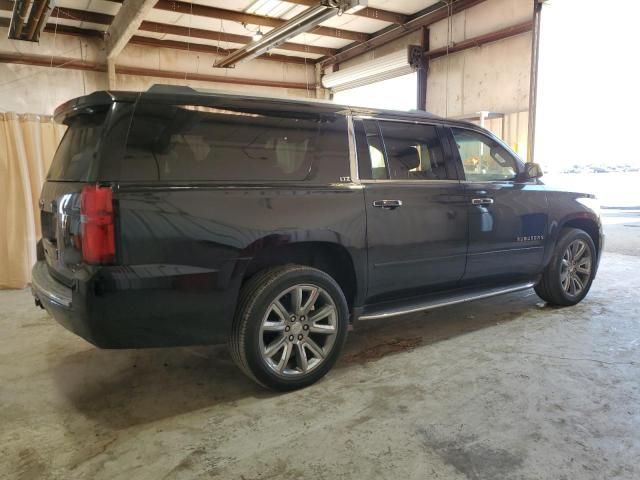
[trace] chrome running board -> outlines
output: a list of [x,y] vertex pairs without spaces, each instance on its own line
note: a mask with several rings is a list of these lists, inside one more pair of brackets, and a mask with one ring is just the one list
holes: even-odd
[[385,318],[428,310],[447,306],[491,297],[504,294],[525,290],[534,286],[536,282],[528,282],[513,285],[458,293],[453,295],[425,298],[412,299],[408,301],[401,302],[390,302],[377,306],[372,306],[371,310],[365,309],[363,313],[358,317],[358,320],[368,320]]

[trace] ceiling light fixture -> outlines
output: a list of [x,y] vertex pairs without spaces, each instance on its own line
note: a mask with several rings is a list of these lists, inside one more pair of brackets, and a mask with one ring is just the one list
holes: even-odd
[[259,39],[240,48],[216,62],[213,66],[217,68],[233,67],[237,64],[257,57],[279,46],[288,40],[302,33],[310,31],[314,27],[340,13],[353,13],[367,6],[367,0],[320,0],[320,3],[303,11],[286,22],[268,32]]

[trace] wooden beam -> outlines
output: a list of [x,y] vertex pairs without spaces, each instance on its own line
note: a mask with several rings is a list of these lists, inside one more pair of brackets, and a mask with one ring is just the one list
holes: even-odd
[[448,47],[441,47],[425,52],[425,58],[433,59],[464,50],[500,40],[531,31],[533,27],[533,20],[527,21],[486,34],[464,40]]
[[121,52],[138,29],[143,21],[154,6],[156,0],[129,0],[122,5],[116,15],[112,20],[105,36],[106,52],[107,58],[112,59],[116,57]]
[[[181,1],[167,0],[159,0],[156,4],[154,8],[161,10],[212,18],[232,21],[236,22],[271,27],[277,27],[285,23],[286,20],[241,12]],[[356,41],[365,41],[371,36],[365,33],[328,27],[318,26],[309,32],[317,35],[326,36]]]
[[106,65],[92,62],[88,62],[78,59],[74,59],[62,57],[41,55],[32,55],[9,53],[0,53],[0,63],[8,63],[15,64],[36,66],[54,68],[60,68],[87,71],[106,72]]
[[112,22],[114,17],[111,15],[77,9],[62,7],[54,7],[49,20],[58,18],[63,19],[68,19],[93,23],[103,25],[110,25]]
[[[287,82],[214,75],[201,74],[173,71],[160,70],[126,66],[119,65],[115,67],[116,74],[122,74],[177,79],[185,81],[192,80],[210,82],[272,87],[293,89],[310,90],[315,89],[315,84],[310,84],[295,82]],[[30,55],[10,53],[0,53],[0,63],[8,63],[53,68],[60,68],[76,70],[99,72],[107,72],[107,65],[103,63],[88,62],[77,59],[42,55]]]
[[486,1],[484,0],[454,0],[450,7],[448,0],[442,0],[420,12],[411,18],[404,24],[391,28],[384,29],[373,35],[371,39],[365,42],[351,44],[341,50],[336,54],[323,59],[319,62],[323,68],[336,63],[340,63],[355,57],[400,38],[412,32],[446,18],[450,13],[455,14]]

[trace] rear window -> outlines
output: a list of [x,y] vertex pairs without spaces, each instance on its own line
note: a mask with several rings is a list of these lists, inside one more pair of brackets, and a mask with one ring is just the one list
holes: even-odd
[[317,178],[319,163],[344,165],[344,171],[336,172],[331,181],[338,181],[338,177],[348,175],[348,140],[345,118],[338,116],[305,116],[288,113],[246,112],[205,107],[175,106],[152,104],[138,104],[128,138],[125,159],[119,177],[124,180],[223,181],[303,180]]
[[100,140],[108,111],[103,112],[83,113],[75,115],[65,121],[68,128],[56,152],[47,176],[48,180],[71,181],[88,181],[97,165],[96,161]]

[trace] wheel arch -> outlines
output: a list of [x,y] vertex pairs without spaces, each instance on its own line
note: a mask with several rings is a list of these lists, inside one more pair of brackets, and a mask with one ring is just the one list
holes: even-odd
[[597,258],[596,271],[602,255],[603,241],[602,227],[599,219],[596,215],[592,215],[581,212],[575,214],[569,215],[551,224],[549,240],[545,254],[543,265],[545,269],[551,260],[555,251],[558,240],[560,236],[560,232],[565,228],[577,228],[586,232],[595,244]]
[[341,243],[324,239],[313,239],[293,242],[278,236],[259,240],[252,245],[250,259],[243,273],[242,284],[258,272],[267,268],[289,264],[299,264],[319,269],[334,278],[343,291],[350,310],[358,304],[363,286],[364,281],[356,270],[357,263],[349,249]]
[[558,235],[561,230],[565,228],[577,228],[586,232],[591,238],[595,245],[598,256],[600,256],[601,248],[601,229],[599,221],[593,218],[584,216],[578,216],[576,217],[572,217],[567,219],[559,225],[558,231]]

